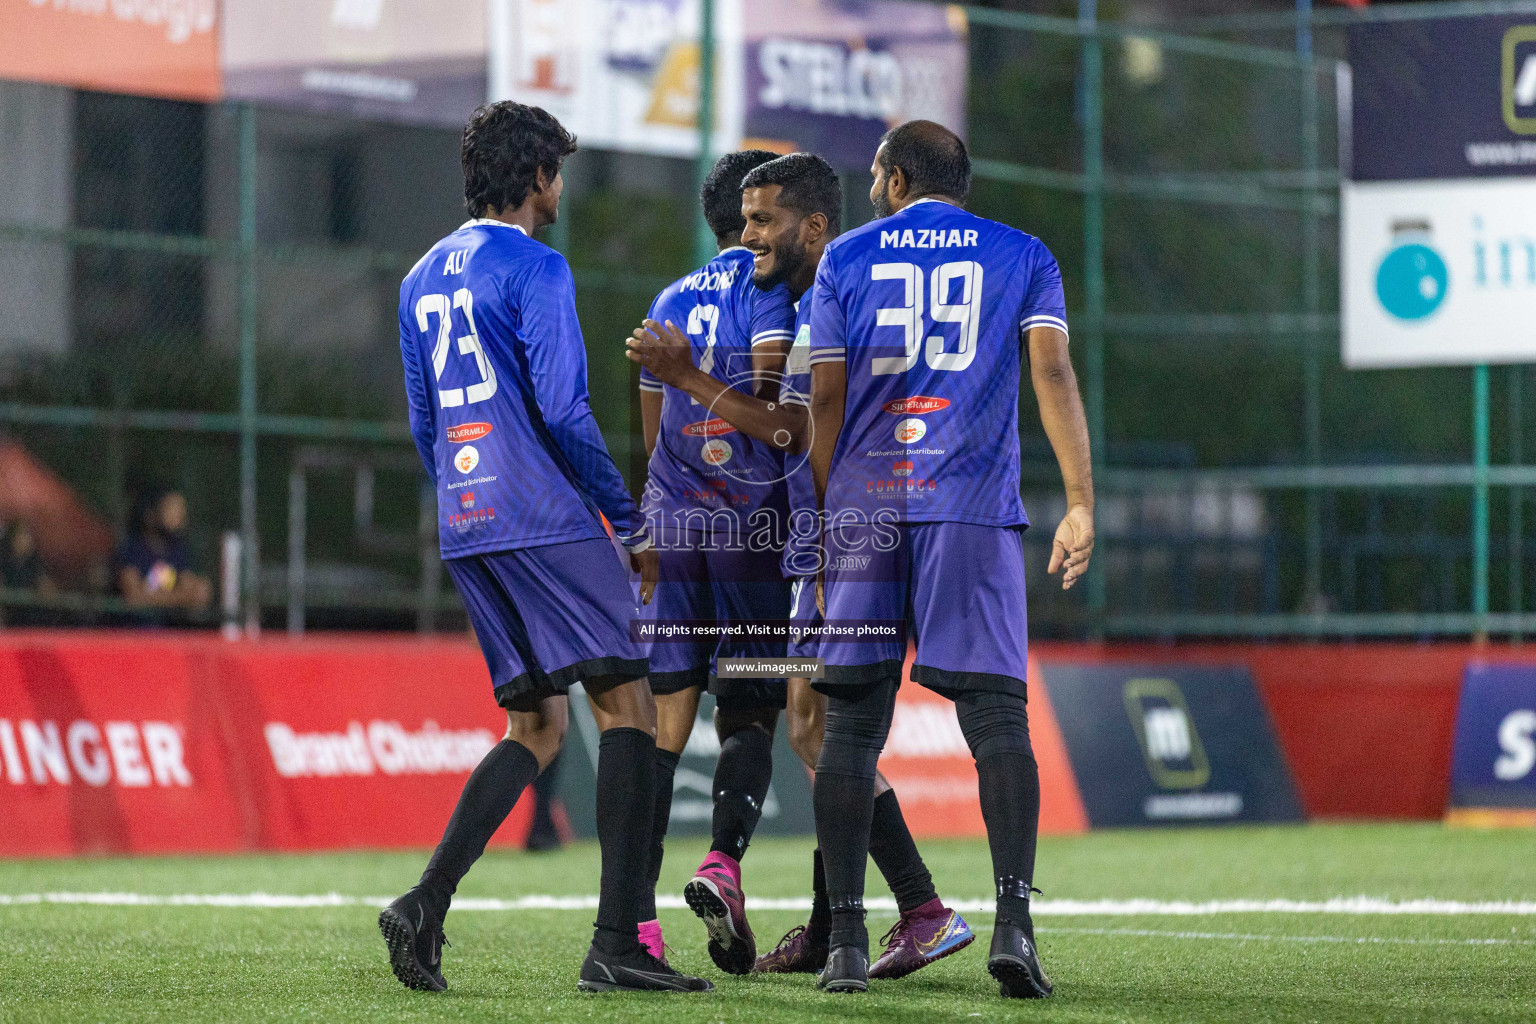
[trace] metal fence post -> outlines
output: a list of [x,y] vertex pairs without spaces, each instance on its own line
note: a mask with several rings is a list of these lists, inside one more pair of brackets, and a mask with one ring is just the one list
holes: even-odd
[[[1103,195],[1104,191],[1103,136],[1103,54],[1097,19],[1097,0],[1079,0],[1079,23],[1084,33],[1082,48],[1082,91],[1084,198],[1084,312],[1086,321],[1085,356],[1085,400],[1094,475],[1098,480],[1107,463],[1105,428],[1104,339],[1105,292]],[[1106,546],[1100,542],[1098,568],[1088,573],[1087,586],[1091,637],[1102,640],[1107,603]]]
[[256,359],[258,300],[255,258],[257,146],[255,108],[249,104],[239,106],[239,167],[240,387],[240,494],[243,567],[242,590],[247,634],[253,636],[259,632],[261,615],[257,531],[257,404]]
[[[1518,616],[1523,606],[1523,490],[1516,486],[1509,489],[1508,534],[1508,613]],[[1523,381],[1527,371],[1524,365],[1509,366],[1508,416],[1509,442],[1509,462],[1513,467],[1523,464]],[[1517,627],[1511,635],[1512,642],[1520,643],[1523,637]]]
[[[1303,308],[1310,324],[1303,338],[1303,440],[1305,465],[1315,466],[1321,461],[1321,337],[1310,325],[1321,305],[1320,282],[1320,228],[1316,201],[1321,193],[1317,181],[1319,165],[1318,138],[1318,99],[1312,23],[1313,0],[1297,0],[1296,47],[1301,77],[1300,144],[1302,168],[1306,177],[1306,205],[1302,213],[1301,240]],[[1303,595],[1303,609],[1315,612],[1321,609],[1322,535],[1321,492],[1309,488],[1305,498],[1305,569]]]
[[[715,75],[714,0],[701,0],[700,9],[699,74],[699,99],[697,115],[699,150],[695,176],[696,188],[700,188],[713,166],[713,129],[715,117]],[[702,264],[713,258],[717,252],[715,237],[701,216],[696,222],[695,245],[695,263]]]
[[1473,557],[1473,613],[1475,621],[1475,640],[1485,642],[1488,636],[1489,590],[1489,467],[1490,462],[1489,417],[1489,366],[1479,363],[1473,370],[1474,428]]
[[287,589],[288,593],[287,624],[288,633],[293,636],[303,636],[306,624],[306,607],[307,474],[301,457],[296,459],[289,476],[289,503]]

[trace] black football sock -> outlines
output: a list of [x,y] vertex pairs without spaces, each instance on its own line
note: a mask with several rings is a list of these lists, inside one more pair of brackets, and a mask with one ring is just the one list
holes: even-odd
[[440,918],[445,915],[458,883],[482,854],[488,841],[505,820],[521,794],[539,774],[537,758],[526,746],[509,739],[503,739],[488,752],[467,780],[441,840],[418,884],[430,908]]
[[657,917],[655,894],[664,857],[664,841],[669,824],[676,770],[680,760],[680,754],[657,747],[655,754],[654,779],[655,790],[648,879],[648,886],[642,895],[638,915],[639,922],[654,921]]
[[655,742],[650,733],[633,728],[623,727],[605,730],[600,737],[596,785],[596,822],[601,851],[601,879],[594,945],[611,956],[630,952],[638,945],[637,928],[642,895],[649,880],[649,858],[635,854],[650,849],[655,793]]
[[821,850],[818,846],[813,853],[813,901],[807,931],[817,944],[826,944],[829,938],[831,925],[831,914],[827,887],[825,867]]
[[863,894],[874,786],[874,779],[829,773],[818,769],[813,793],[817,826],[817,835],[825,866],[831,913],[829,946],[852,945],[867,951],[868,937],[864,919]]
[[1029,910],[1030,887],[1034,873],[1039,817],[1040,795],[1038,767],[1033,756],[1020,753],[1002,753],[977,760],[980,802],[987,831],[998,891],[996,919],[1023,927],[1033,942],[1032,923]]
[[540,840],[556,845],[560,842],[559,831],[554,818],[553,808],[557,792],[560,760],[558,756],[537,776],[532,784],[535,800],[528,842],[532,844]]
[[918,851],[903,816],[894,790],[888,790],[874,800],[869,846],[869,853],[895,896],[899,912],[905,914],[937,898],[931,875]]
[[772,775],[772,738],[764,728],[754,724],[737,730],[723,741],[713,781],[712,851],[722,853],[740,862],[759,820]]

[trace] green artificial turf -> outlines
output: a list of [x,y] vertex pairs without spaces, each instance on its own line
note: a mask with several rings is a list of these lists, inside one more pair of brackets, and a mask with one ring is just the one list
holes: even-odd
[[[662,911],[674,963],[713,978],[718,990],[707,996],[579,996],[574,976],[590,935],[591,911],[456,911],[449,916],[444,969],[452,988],[442,995],[406,991],[392,978],[370,907],[287,909],[35,905],[0,905],[0,1021],[411,1021],[630,1020],[673,1024],[850,1019],[878,1024],[971,1020],[1147,1021],[1536,1021],[1536,917],[1508,915],[1217,914],[1202,916],[1045,916],[1036,919],[1044,958],[1058,995],[1046,1003],[1003,1002],[984,970],[988,915],[968,914],[979,935],[974,946],[903,981],[876,983],[867,996],[821,996],[808,976],[728,979],[708,963],[702,928],[686,910]],[[1049,898],[1302,899],[1363,895],[1395,899],[1536,900],[1536,837],[1529,832],[1453,831],[1430,825],[1311,826],[1097,833],[1042,841],[1037,881]],[[309,856],[0,862],[0,893],[83,892],[397,895],[416,878],[424,853],[351,853]],[[487,856],[460,888],[461,897],[595,894],[597,850],[583,844],[552,855],[497,853]],[[810,874],[809,840],[763,840],[747,856],[744,880],[750,898],[805,896]],[[942,895],[972,900],[988,896],[990,869],[983,841],[928,841],[921,844]],[[660,890],[676,894],[705,849],[702,842],[673,840]],[[795,911],[752,913],[761,948],[802,919]],[[870,934],[878,936],[895,914],[872,912]],[[870,896],[885,895],[877,873],[870,871]]]

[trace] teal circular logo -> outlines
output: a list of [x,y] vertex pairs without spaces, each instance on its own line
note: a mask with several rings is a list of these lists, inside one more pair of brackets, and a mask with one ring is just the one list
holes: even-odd
[[1435,250],[1418,241],[1399,246],[1388,253],[1381,264],[1376,277],[1377,294],[1384,308],[1395,317],[1405,320],[1421,320],[1433,314],[1443,302],[1448,288],[1448,272],[1445,262]]

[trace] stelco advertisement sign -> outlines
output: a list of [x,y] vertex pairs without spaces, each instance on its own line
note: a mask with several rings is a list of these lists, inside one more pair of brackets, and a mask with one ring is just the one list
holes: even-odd
[[1492,17],[1353,26],[1350,31],[1351,97],[1346,180],[1342,185],[1341,247],[1344,363],[1358,368],[1536,361],[1536,19]]
[[[783,151],[814,150],[845,169],[867,168],[881,133],[907,119],[929,118],[963,131],[967,59],[967,24],[961,9],[908,0],[716,0],[715,11],[714,148],[722,152],[744,144]],[[545,106],[589,145],[676,156],[696,154],[701,56],[699,40],[701,10],[698,0],[495,0],[490,31],[492,96]]]

